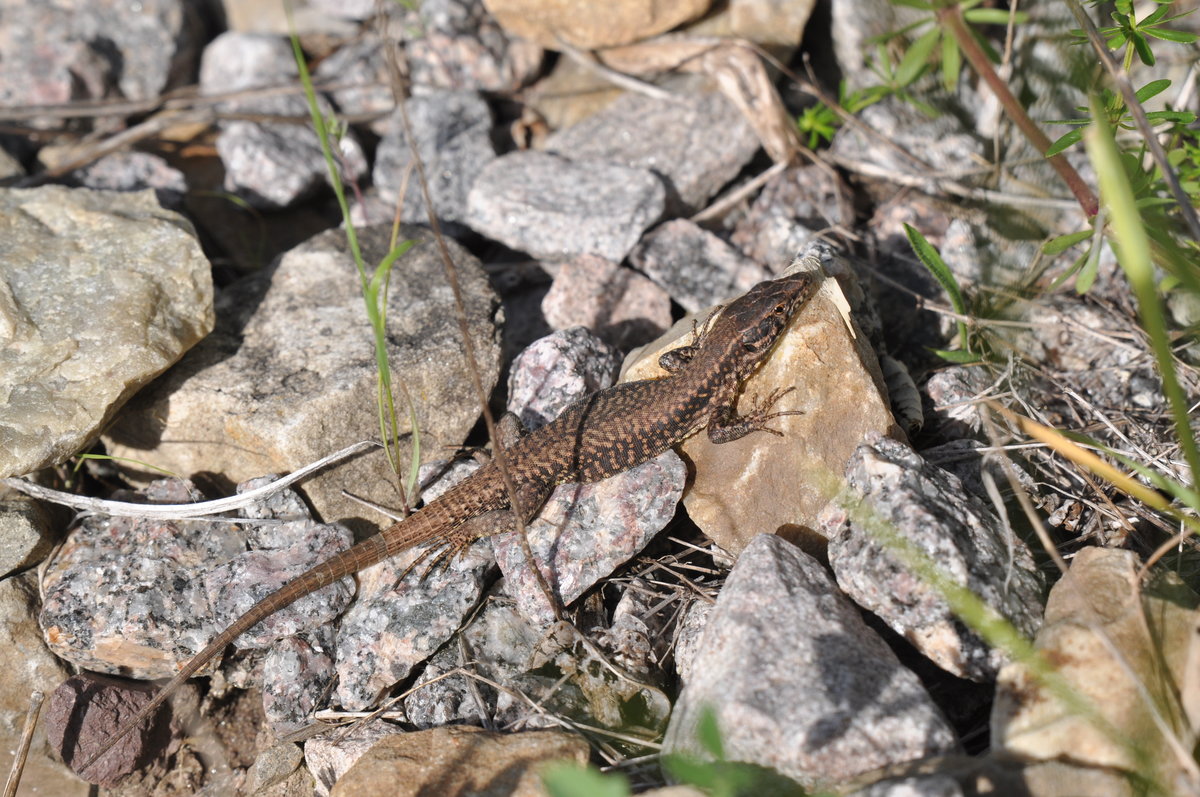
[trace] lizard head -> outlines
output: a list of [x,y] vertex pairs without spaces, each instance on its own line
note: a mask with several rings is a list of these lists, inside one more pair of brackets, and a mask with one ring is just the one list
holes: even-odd
[[820,283],[815,274],[808,272],[798,272],[778,279],[761,282],[744,295],[730,304],[723,316],[734,324],[739,333],[739,344],[748,363],[756,364],[774,344],[795,313],[814,295]]

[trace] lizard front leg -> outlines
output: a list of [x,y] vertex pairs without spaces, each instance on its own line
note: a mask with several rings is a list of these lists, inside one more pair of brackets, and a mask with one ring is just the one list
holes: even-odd
[[781,398],[794,390],[794,386],[774,390],[764,399],[755,399],[753,409],[745,415],[738,416],[735,408],[736,396],[717,408],[710,416],[707,432],[710,439],[715,443],[727,443],[757,431],[766,432],[782,437],[783,433],[765,425],[770,419],[783,416],[804,414],[800,410],[768,411]]

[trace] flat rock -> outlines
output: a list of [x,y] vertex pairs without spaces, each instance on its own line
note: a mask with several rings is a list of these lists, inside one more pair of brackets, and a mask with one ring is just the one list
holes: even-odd
[[543,149],[577,160],[599,160],[655,172],[667,187],[667,205],[672,215],[688,215],[702,208],[706,201],[737,175],[759,149],[760,142],[746,118],[719,92],[679,93],[667,101],[629,92],[593,115],[548,137]]
[[[270,209],[286,207],[328,183],[327,167],[316,132],[312,129],[307,101],[303,95],[285,94],[240,99],[221,103],[223,111],[297,118],[297,123],[261,122],[235,119],[222,122],[215,146],[225,168],[225,187],[255,206]],[[227,32],[214,39],[205,49],[201,63],[200,86],[202,93],[213,94],[295,82],[298,78],[291,46],[285,37]],[[366,157],[352,130],[336,140],[337,157],[344,179],[358,179],[367,173]],[[326,99],[317,96],[322,114],[329,115],[332,109]]]
[[129,151],[109,154],[97,160],[86,167],[72,173],[71,179],[84,187],[101,190],[138,191],[148,188],[152,189],[162,207],[183,211],[183,200],[188,188],[184,174],[170,165],[162,157],[145,152]]
[[482,797],[539,797],[544,794],[539,768],[546,763],[566,759],[582,764],[588,760],[588,742],[581,736],[557,730],[533,731],[509,734],[494,733],[468,726],[448,726],[441,728],[387,736],[370,748],[338,781],[331,792],[332,797],[371,796],[406,797],[427,794],[470,794]]
[[495,563],[488,540],[475,544],[443,569],[436,569],[426,575],[424,565],[411,566],[424,552],[424,548],[410,550],[359,572],[360,597],[340,621],[337,637],[337,686],[333,697],[342,706],[351,710],[362,710],[373,706],[383,692],[408,677],[414,667],[431,655],[451,637],[477,603],[484,590],[485,578]]
[[[795,317],[766,362],[743,384],[739,405],[745,413],[756,396],[767,396],[775,389],[795,387],[774,405],[775,411],[798,410],[805,414],[772,419],[771,426],[783,433],[783,438],[759,432],[725,444],[715,444],[703,433],[690,437],[679,449],[695,478],[683,498],[689,517],[717,544],[735,555],[758,533],[773,532],[822,547],[824,539],[815,534],[819,512],[830,498],[826,479],[841,473],[858,444],[871,432],[902,435],[892,418],[874,352],[855,325],[851,331],[839,309],[840,293],[831,280]],[[663,373],[657,362],[661,353],[691,343],[693,320],[686,317],[660,339],[627,357],[622,380],[650,378]],[[813,266],[832,254],[817,246],[802,258],[800,267]],[[707,311],[696,316],[700,322],[710,315]]]
[[702,16],[711,5],[711,0],[655,0],[651,2],[615,2],[598,6],[585,0],[485,0],[486,7],[505,29],[518,36],[537,42],[548,49],[561,49],[563,42],[579,49],[588,50],[623,44],[651,37]]
[[619,263],[633,247],[643,231],[660,218],[665,206],[665,191],[662,181],[646,169],[626,167],[600,160],[571,160],[543,152],[524,151],[506,154],[489,163],[475,181],[468,196],[468,225],[474,230],[508,246],[546,260],[565,260],[580,254],[595,254]]
[[828,557],[840,587],[857,603],[875,614],[934,662],[955,676],[991,683],[1007,659],[1001,650],[992,648],[957,618],[940,591],[911,570],[886,542],[872,533],[875,523],[886,524],[887,529],[923,552],[943,573],[1013,624],[1022,635],[1031,639],[1041,624],[1045,583],[1026,544],[1009,529],[1005,529],[990,508],[964,490],[962,483],[953,475],[927,463],[906,444],[873,435],[854,453],[845,471],[848,484],[860,497],[858,507],[872,519],[870,527],[855,520],[855,512],[838,509],[827,512],[820,530],[830,538]]
[[315,780],[315,794],[319,797],[327,797],[335,783],[363,755],[377,742],[397,732],[397,727],[384,722],[378,721],[352,727],[345,731],[318,737],[307,741],[304,746],[305,765]]
[[663,287],[674,300],[689,312],[696,313],[744,293],[770,275],[766,268],[750,259],[720,238],[686,219],[676,219],[664,223],[648,233],[630,255],[632,264],[657,284]]
[[809,787],[843,780],[880,767],[957,750],[955,733],[912,672],[903,667],[888,646],[864,624],[856,607],[842,595],[824,569],[813,559],[777,536],[763,533],[746,548],[723,588],[705,628],[690,678],[679,697],[664,742],[664,752],[680,752],[705,757],[696,728],[705,709],[715,711],[726,759],[767,766]]
[[[687,470],[678,455],[670,449],[654,459],[599,482],[584,485],[570,484],[558,486],[536,518],[526,526],[526,538],[543,577],[561,605],[569,605],[590,587],[640,551],[673,518],[687,478]],[[493,539],[496,558],[523,615],[542,624],[554,619],[554,611],[546,602],[516,535],[515,531]]]
[[[352,544],[348,529],[295,518],[284,520],[270,512],[262,522],[170,521],[89,515],[73,530],[42,577],[43,607],[39,618],[47,644],[56,655],[87,669],[142,678],[166,678],[254,603],[311,567]],[[278,639],[329,622],[348,604],[353,583],[346,579],[307,596],[252,628],[234,643],[241,648],[264,648]],[[153,483],[144,496],[157,503],[184,503],[198,498],[186,484],[174,480]],[[303,503],[293,495],[292,506],[304,510]]]
[[821,164],[790,167],[767,181],[744,215],[738,219],[729,240],[748,257],[769,268],[776,268],[787,262],[818,236],[835,225],[850,223],[843,215],[843,198],[829,169]]
[[[360,292],[359,278],[341,231],[324,232],[282,256],[273,267],[230,286],[222,295],[218,331],[122,417],[108,432],[109,453],[136,458],[178,473],[215,472],[237,481],[265,472],[287,472],[357,441],[379,438],[374,347]],[[436,452],[443,446],[460,444],[478,417],[478,405],[465,363],[452,297],[435,245],[426,230],[403,226],[399,236],[418,242],[399,262],[389,290],[388,338],[393,384],[403,385],[417,405],[423,450]],[[344,488],[383,504],[396,504],[395,478],[381,451],[347,462],[304,483],[304,493],[324,519],[362,516],[363,508],[340,494]],[[485,390],[491,390],[500,368],[496,326],[498,302],[475,258],[451,241],[447,242],[458,271]],[[391,224],[359,229],[359,240],[368,263],[377,263],[387,251]],[[407,415],[400,409],[401,436],[406,434]]]
[[603,340],[618,348],[626,348],[644,343],[660,334],[671,325],[670,297],[665,290],[637,272],[604,257],[583,254],[560,265],[551,287],[542,300],[542,311],[548,324],[559,331],[580,326],[590,330]]
[[614,384],[619,368],[619,359],[616,351],[584,327],[576,326],[555,332],[532,343],[515,358],[510,371],[508,387],[508,407],[527,430],[547,424],[573,401]]
[[270,647],[262,664],[262,686],[264,715],[273,734],[281,737],[306,727],[314,710],[320,708],[317,702],[328,693],[329,686],[335,676],[334,661],[333,629],[327,625],[306,634],[285,637]]
[[1058,679],[1096,714],[1090,717],[1067,705],[1022,664],[1013,662],[1001,671],[991,720],[993,745],[1009,753],[1035,761],[1067,760],[1074,763],[1134,774],[1139,781],[1181,785],[1187,777],[1160,726],[1161,717],[1182,717],[1196,706],[1195,652],[1199,597],[1171,573],[1145,586],[1139,579],[1140,561],[1133,551],[1088,547],[1077,552],[1067,573],[1050,591],[1043,625],[1034,646],[1054,666]]
[[[437,91],[409,98],[405,104],[426,174],[435,211],[441,221],[463,222],[466,218],[468,189],[480,171],[496,157],[491,138],[492,117],[487,102],[476,92]],[[399,111],[392,114],[378,149],[373,174],[375,186],[385,200],[395,201],[401,190],[405,189],[401,219],[406,222],[427,223],[427,212]]]
[[35,565],[50,552],[58,537],[50,515],[40,503],[24,497],[0,500],[0,578]]
[[125,401],[211,331],[214,323],[211,272],[190,224],[177,214],[161,208],[150,192],[126,194],[49,186],[30,190],[0,190],[0,374],[0,477],[23,474],[64,461],[92,441]]
[[0,5],[0,106],[59,104],[81,99],[98,99],[118,93],[128,99],[150,99],[190,79],[205,31],[197,5],[186,0],[149,0],[133,5],[121,3],[31,3],[20,0],[9,0]]
[[420,19],[414,20],[411,10],[402,29],[406,33],[405,49],[415,93],[420,93],[424,87],[460,90],[471,90],[508,94],[514,93],[537,77],[543,58],[543,48],[533,41],[506,31],[486,10],[482,0],[421,0],[417,13]]

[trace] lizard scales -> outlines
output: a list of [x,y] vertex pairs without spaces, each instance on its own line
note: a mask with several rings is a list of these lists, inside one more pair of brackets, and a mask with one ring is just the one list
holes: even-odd
[[[647,461],[706,427],[713,442],[729,442],[754,431],[778,432],[765,426],[767,420],[790,412],[770,413],[769,408],[785,391],[775,391],[745,416],[735,410],[740,385],[763,361],[793,315],[814,295],[818,284],[814,275],[802,272],[763,282],[730,303],[694,344],[673,350],[659,360],[669,372],[664,378],[625,383],[601,390],[567,407],[555,420],[503,447],[523,518],[531,520],[558,484],[599,481]],[[419,511],[303,573],[247,610],[179,670],[135,717],[111,737],[77,771],[85,771],[121,739],[151,716],[176,688],[257,623],[300,598],[411,547],[437,541],[452,556],[477,539],[514,528],[517,524],[495,459]]]

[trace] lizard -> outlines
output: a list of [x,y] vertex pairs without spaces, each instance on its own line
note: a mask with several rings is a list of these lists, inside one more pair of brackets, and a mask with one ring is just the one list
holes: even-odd
[[799,272],[762,282],[728,304],[689,344],[669,351],[658,360],[667,374],[660,378],[622,383],[596,392],[568,406],[554,420],[503,447],[515,494],[509,496],[495,458],[410,516],[304,572],[252,606],[181,667],[142,708],[76,770],[82,774],[127,735],[151,717],[173,692],[254,625],[304,596],[410,548],[428,543],[452,558],[478,539],[517,528],[516,511],[527,521],[532,519],[558,484],[596,482],[648,461],[703,429],[715,443],[731,442],[757,430],[783,436],[766,425],[770,419],[799,412],[769,410],[790,388],[774,390],[743,416],[735,409],[742,384],[766,358],[792,317],[815,293],[820,282],[813,273]]

